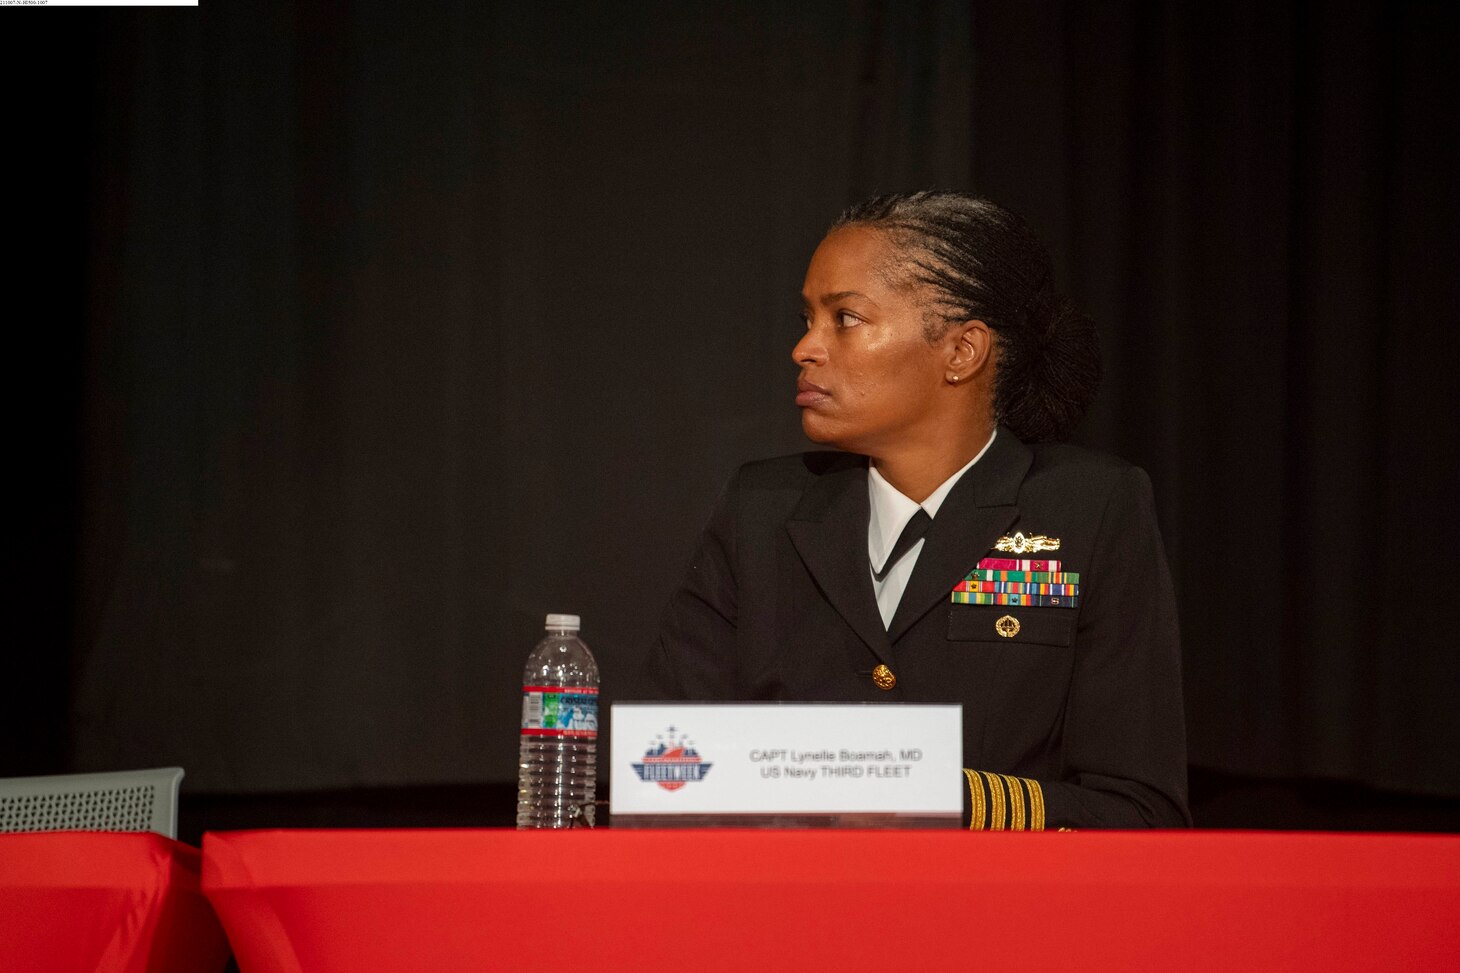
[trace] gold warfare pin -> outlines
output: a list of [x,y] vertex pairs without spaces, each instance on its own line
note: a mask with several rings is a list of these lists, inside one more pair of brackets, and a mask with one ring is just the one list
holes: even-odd
[[1006,535],[998,539],[994,547],[995,551],[1017,554],[1035,553],[1060,550],[1061,540],[1056,537],[1050,537],[1043,535],[1027,535],[1022,532],[1016,532],[1012,535]]

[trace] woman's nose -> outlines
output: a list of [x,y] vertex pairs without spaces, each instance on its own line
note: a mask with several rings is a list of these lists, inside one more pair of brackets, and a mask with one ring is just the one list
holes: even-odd
[[814,326],[809,327],[793,348],[792,353],[793,360],[799,365],[824,363],[827,357],[824,343],[821,339],[819,329]]

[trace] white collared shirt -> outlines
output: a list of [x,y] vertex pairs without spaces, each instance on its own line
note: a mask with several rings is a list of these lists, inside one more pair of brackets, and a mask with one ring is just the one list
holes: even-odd
[[885,628],[889,627],[925,542],[920,538],[886,574],[881,581],[877,580],[873,566],[881,567],[893,549],[903,529],[920,507],[935,519],[939,509],[953,487],[966,472],[979,461],[991,446],[997,434],[995,430],[983,448],[964,466],[947,479],[920,504],[911,500],[886,481],[873,465],[869,464],[868,481],[870,514],[868,526],[869,565],[879,610]]

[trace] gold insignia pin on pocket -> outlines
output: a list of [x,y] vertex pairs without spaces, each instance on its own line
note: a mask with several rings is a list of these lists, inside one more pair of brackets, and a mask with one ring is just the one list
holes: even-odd
[[1020,554],[1060,550],[1061,540],[1056,537],[1050,537],[1043,535],[1027,535],[1022,532],[1016,532],[1012,535],[1005,535],[996,542],[994,549],[1001,552]]
[[995,629],[998,635],[1007,638],[1012,638],[1016,636],[1021,628],[1021,624],[1018,619],[1010,615],[1003,615],[995,623]]

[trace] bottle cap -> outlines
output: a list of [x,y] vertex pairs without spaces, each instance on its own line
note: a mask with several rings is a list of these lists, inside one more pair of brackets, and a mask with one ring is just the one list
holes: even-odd
[[565,629],[576,631],[580,629],[580,616],[573,614],[565,614],[551,613],[546,616],[546,629]]

